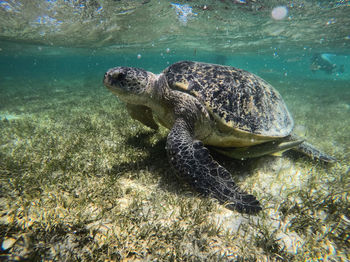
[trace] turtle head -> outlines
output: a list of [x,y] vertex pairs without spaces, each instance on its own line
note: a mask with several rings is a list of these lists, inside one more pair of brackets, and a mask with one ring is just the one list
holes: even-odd
[[142,69],[130,67],[116,67],[109,70],[105,73],[103,82],[106,87],[120,98],[126,102],[137,103],[138,98],[140,99],[147,94],[150,87],[149,83],[154,74],[146,71]]

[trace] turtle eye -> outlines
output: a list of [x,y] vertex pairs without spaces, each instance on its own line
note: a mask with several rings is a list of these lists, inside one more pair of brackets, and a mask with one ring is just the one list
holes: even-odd
[[126,76],[125,73],[121,72],[119,72],[115,78],[116,81],[120,81],[125,80]]

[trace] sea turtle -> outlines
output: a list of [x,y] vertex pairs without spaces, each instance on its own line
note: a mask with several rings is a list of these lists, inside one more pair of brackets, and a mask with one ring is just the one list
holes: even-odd
[[181,61],[167,67],[163,72],[157,75],[139,68],[127,67],[116,67],[107,71],[104,77],[104,85],[124,102],[131,117],[153,129],[157,129],[159,123],[170,130],[166,144],[166,149],[170,163],[180,178],[184,178],[195,189],[202,194],[216,198],[229,209],[235,209],[241,212],[255,213],[261,210],[259,202],[254,196],[243,191],[235,184],[229,172],[216,161],[212,157],[204,144],[212,147],[223,154],[236,158],[242,158],[255,157],[287,150],[294,149],[325,162],[336,161],[333,157],[326,155],[292,133],[294,124],[291,116],[280,94],[269,84],[258,76],[244,70],[228,66],[189,61]]

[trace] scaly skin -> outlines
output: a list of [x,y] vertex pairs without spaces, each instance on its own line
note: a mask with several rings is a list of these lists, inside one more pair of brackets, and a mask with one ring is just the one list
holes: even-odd
[[229,209],[235,209],[241,212],[250,213],[256,213],[262,209],[257,199],[253,196],[242,191],[233,181],[230,173],[210,156],[208,149],[204,147],[202,142],[194,139],[192,135],[193,133],[190,122],[186,121],[181,118],[177,118],[175,123],[168,136],[166,149],[168,154],[169,161],[176,171],[179,177],[185,180],[196,190],[203,195],[213,197],[217,199]]

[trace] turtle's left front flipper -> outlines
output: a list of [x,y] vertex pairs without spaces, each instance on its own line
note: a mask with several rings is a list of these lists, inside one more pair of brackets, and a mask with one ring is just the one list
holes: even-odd
[[192,187],[205,196],[211,196],[219,200],[220,204],[225,204],[228,209],[235,209],[241,212],[251,213],[255,213],[261,210],[259,202],[254,196],[246,193],[239,188],[233,181],[229,172],[215,161],[210,155],[208,150],[201,141],[194,140],[192,136],[192,128],[190,122],[179,118],[175,122],[170,134],[168,135],[166,148],[170,162],[180,177],[189,182]]

